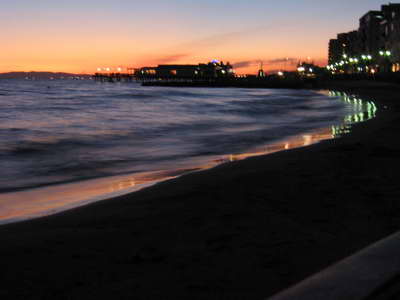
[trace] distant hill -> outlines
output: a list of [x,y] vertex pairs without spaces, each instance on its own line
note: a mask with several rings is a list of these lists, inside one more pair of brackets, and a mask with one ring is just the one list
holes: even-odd
[[89,78],[92,76],[90,75],[74,74],[70,73],[56,72],[10,72],[6,73],[0,73],[0,79],[26,79],[24,78],[31,79],[66,79],[80,77]]

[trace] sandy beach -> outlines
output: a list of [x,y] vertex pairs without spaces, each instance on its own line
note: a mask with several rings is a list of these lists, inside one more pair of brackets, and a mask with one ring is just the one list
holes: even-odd
[[400,192],[396,176],[400,163],[398,131],[400,126],[399,85],[371,82],[327,82],[322,88],[346,91],[360,95],[364,100],[374,100],[378,107],[377,118],[354,126],[351,133],[339,139],[324,141],[315,145],[225,164],[212,169],[183,176],[134,193],[36,220],[0,226],[1,283],[0,297],[7,299],[221,299],[263,299],[284,289],[398,230],[400,226],[400,218],[398,214]]

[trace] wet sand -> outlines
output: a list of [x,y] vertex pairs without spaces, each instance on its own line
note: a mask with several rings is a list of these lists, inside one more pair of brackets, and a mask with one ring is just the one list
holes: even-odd
[[356,92],[367,100],[374,100],[378,107],[377,118],[355,126],[350,134],[340,139],[324,141],[316,145],[235,162],[161,183],[136,193],[82,207],[56,215],[26,222],[0,226],[1,283],[0,296],[12,299],[80,299],[112,298],[157,299],[263,299],[293,284],[341,259],[400,229],[399,205],[400,191],[395,177],[400,164],[400,144],[399,137],[400,117],[399,86],[368,82],[347,83],[327,83],[324,87]]

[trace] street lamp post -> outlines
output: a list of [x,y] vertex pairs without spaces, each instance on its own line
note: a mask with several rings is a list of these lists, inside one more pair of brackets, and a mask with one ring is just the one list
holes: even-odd
[[369,68],[368,67],[372,59],[372,57],[373,56],[364,54],[362,55],[361,56],[361,61],[363,69],[364,70],[367,72]]
[[386,71],[390,72],[390,65],[391,63],[390,58],[392,54],[391,51],[387,50],[381,50],[380,52],[379,50],[379,55],[382,57],[384,65],[384,69],[385,73]]

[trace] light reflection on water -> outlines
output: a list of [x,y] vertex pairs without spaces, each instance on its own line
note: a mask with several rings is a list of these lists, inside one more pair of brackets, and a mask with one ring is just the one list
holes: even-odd
[[330,128],[323,128],[295,136],[276,142],[258,147],[244,153],[236,154],[219,155],[193,158],[189,167],[165,171],[147,172],[103,178],[28,190],[18,192],[1,194],[0,205],[0,224],[4,224],[52,214],[83,205],[136,191],[162,181],[173,178],[192,171],[204,170],[218,165],[248,158],[311,145],[325,140],[339,137],[350,132],[352,124],[366,121],[375,117],[377,108],[373,101],[364,101],[355,96],[340,92],[330,91],[325,93],[334,99],[339,99],[352,106],[355,110],[344,117],[342,125],[335,125]]
[[339,137],[345,134],[350,133],[351,127],[354,124],[363,122],[371,119],[376,116],[377,108],[374,101],[366,101],[361,99],[354,95],[347,94],[343,92],[329,91],[328,95],[332,97],[338,97],[342,101],[350,105],[354,108],[355,112],[345,116],[341,125],[332,126],[332,133],[334,137]]
[[9,192],[48,185],[157,170],[186,168],[196,157],[210,155],[222,155],[228,152],[240,153],[261,144],[338,123],[348,109],[347,105],[338,101],[328,101],[326,96],[311,91],[301,90],[235,89],[146,88],[135,84],[96,84],[92,82],[48,81],[27,82],[15,81],[0,81],[0,86],[4,92],[0,97],[0,192]]

